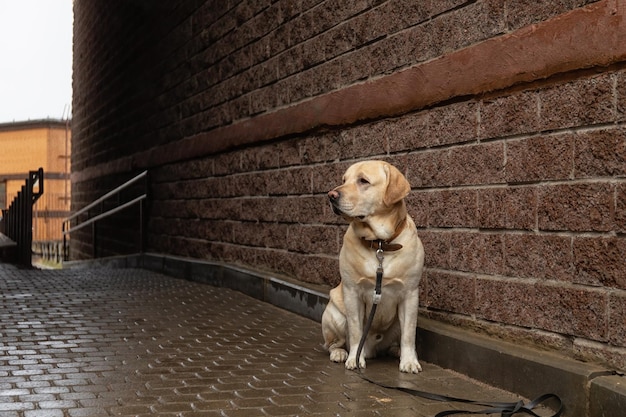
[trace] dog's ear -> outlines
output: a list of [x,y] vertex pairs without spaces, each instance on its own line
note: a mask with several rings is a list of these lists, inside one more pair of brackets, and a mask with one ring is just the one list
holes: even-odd
[[401,172],[394,166],[390,164],[385,164],[384,169],[387,176],[387,186],[383,201],[386,206],[391,206],[406,197],[410,193],[411,188],[409,183]]

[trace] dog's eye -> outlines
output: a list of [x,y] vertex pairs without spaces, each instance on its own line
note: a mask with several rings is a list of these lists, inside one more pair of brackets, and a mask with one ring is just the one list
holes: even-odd
[[363,178],[359,178],[359,183],[365,185],[369,185],[370,183],[367,179],[362,177]]

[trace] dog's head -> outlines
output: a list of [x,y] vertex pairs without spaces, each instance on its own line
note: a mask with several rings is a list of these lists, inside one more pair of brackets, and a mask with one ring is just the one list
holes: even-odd
[[410,185],[402,173],[395,166],[383,161],[365,161],[356,163],[349,167],[343,177],[343,184],[330,191],[328,195],[334,212],[345,217],[349,220],[354,219],[365,221],[370,217],[384,215],[397,208],[396,206],[410,193]]

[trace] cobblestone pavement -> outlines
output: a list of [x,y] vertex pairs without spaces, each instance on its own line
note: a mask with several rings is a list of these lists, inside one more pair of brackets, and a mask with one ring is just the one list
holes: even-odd
[[[0,417],[115,416],[226,416],[432,416],[439,411],[459,406],[415,398],[401,392],[380,388],[361,379],[358,375],[330,362],[321,344],[320,324],[233,291],[172,278],[143,270],[74,270],[52,271],[23,270],[0,263]],[[368,360],[367,376],[382,382],[458,396],[503,401],[518,400],[514,395],[478,383],[427,363],[419,375],[400,374],[394,359]]]

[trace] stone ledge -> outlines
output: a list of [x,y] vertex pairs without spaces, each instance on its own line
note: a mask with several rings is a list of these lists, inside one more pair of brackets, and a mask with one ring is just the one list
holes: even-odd
[[[565,405],[564,417],[597,416],[614,417],[621,416],[626,406],[626,378],[618,376],[607,376],[606,369],[596,365],[580,362],[555,353],[517,345],[478,334],[420,316],[418,320],[418,354],[424,361],[459,372],[479,381],[531,398],[547,393],[558,394]],[[296,282],[287,278],[222,263],[148,253],[143,254],[64,263],[64,268],[142,268],[180,278],[232,289],[319,322],[328,299],[328,288]]]
[[483,382],[524,396],[531,399],[547,393],[554,393],[561,398],[566,407],[565,416],[573,416],[597,415],[592,413],[587,414],[588,384],[596,374],[606,372],[605,368],[573,360],[555,353],[514,344],[485,336],[432,320],[419,318],[418,323],[418,349],[421,359],[461,373]]
[[591,383],[589,397],[590,397],[589,414],[591,416],[616,417],[620,417],[624,415],[626,408],[626,378],[623,376],[605,376],[594,379]]

